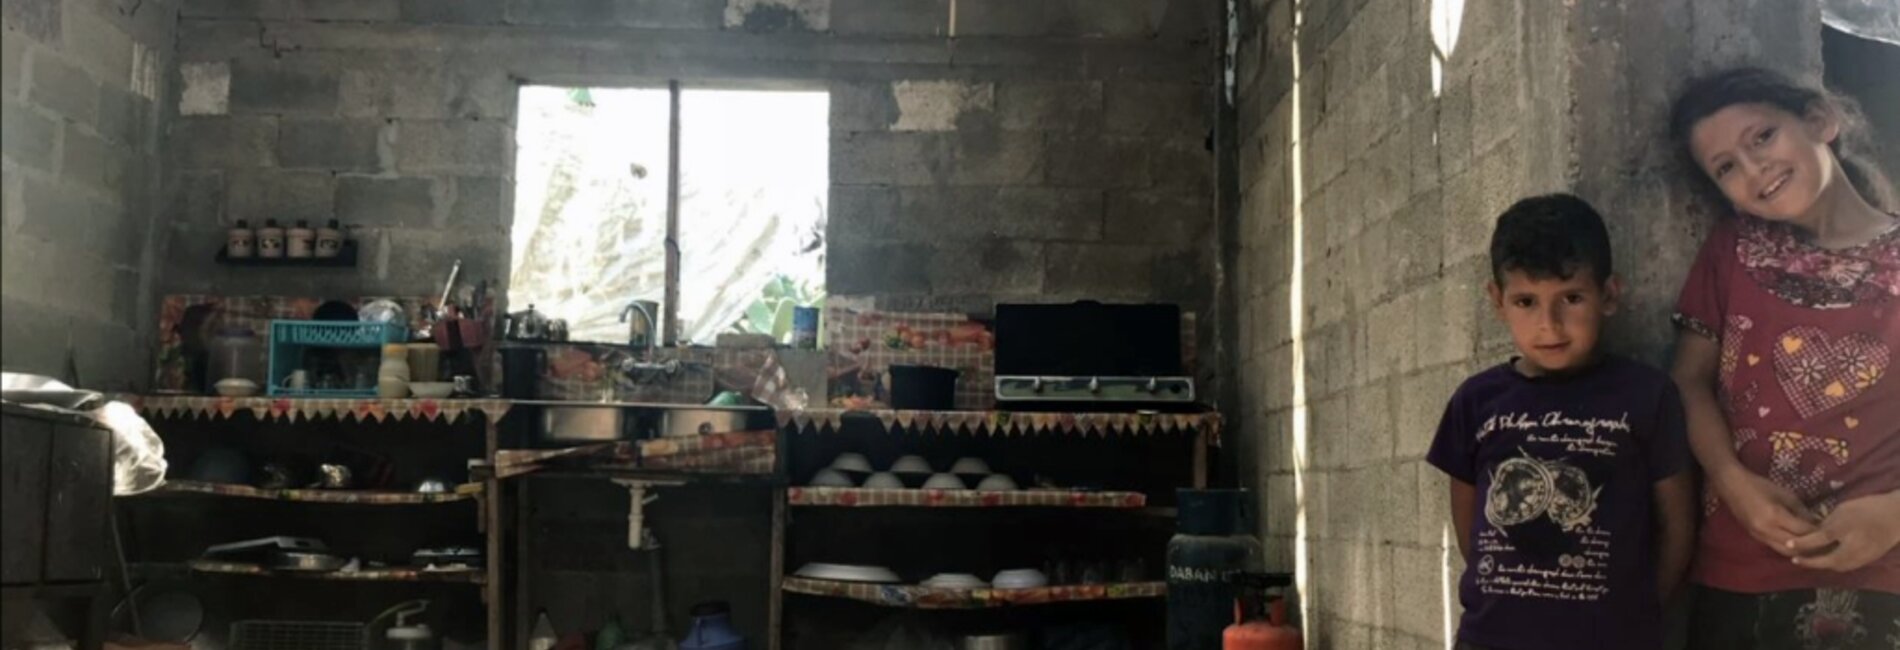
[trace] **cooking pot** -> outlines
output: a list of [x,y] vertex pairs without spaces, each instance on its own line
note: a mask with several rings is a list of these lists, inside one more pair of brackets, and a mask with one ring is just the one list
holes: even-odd
[[559,442],[590,443],[637,439],[637,430],[627,409],[614,406],[551,406],[542,408],[540,434],[543,440]]

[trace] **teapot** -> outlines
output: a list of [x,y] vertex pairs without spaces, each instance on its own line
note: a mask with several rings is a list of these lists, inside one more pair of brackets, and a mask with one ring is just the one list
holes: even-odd
[[531,303],[528,310],[506,314],[504,331],[506,338],[513,340],[542,340],[547,338],[549,321],[545,316],[535,310]]

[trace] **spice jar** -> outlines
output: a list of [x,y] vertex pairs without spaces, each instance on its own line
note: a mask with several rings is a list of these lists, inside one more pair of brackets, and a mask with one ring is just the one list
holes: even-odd
[[343,235],[338,220],[328,220],[327,224],[317,229],[315,235],[315,258],[334,258],[341,254]]
[[286,250],[288,258],[308,258],[312,257],[315,233],[308,227],[307,221],[299,220],[286,233]]
[[285,237],[285,232],[274,220],[266,220],[265,225],[257,231],[257,253],[259,257],[269,259],[278,259],[284,257]]
[[234,226],[227,231],[226,255],[230,258],[239,259],[252,258],[255,252],[255,239],[256,233],[249,226],[247,221],[239,219]]

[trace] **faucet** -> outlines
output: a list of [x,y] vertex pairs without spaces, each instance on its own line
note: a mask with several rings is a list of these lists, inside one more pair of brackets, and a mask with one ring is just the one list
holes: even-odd
[[640,350],[642,358],[650,358],[654,350],[658,347],[657,336],[657,314],[659,307],[656,302],[641,300],[630,301],[620,314],[620,322],[629,324],[629,333],[628,346]]

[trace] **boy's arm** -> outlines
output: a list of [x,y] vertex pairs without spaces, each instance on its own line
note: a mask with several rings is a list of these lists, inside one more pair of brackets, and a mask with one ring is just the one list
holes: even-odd
[[1471,533],[1477,506],[1477,492],[1475,486],[1453,477],[1449,479],[1450,487],[1449,494],[1452,518],[1460,554],[1469,562]]
[[1689,564],[1694,544],[1694,498],[1692,473],[1685,470],[1654,484],[1653,489],[1654,512],[1656,520],[1655,553],[1657,560],[1657,584],[1660,601],[1666,603],[1679,586]]

